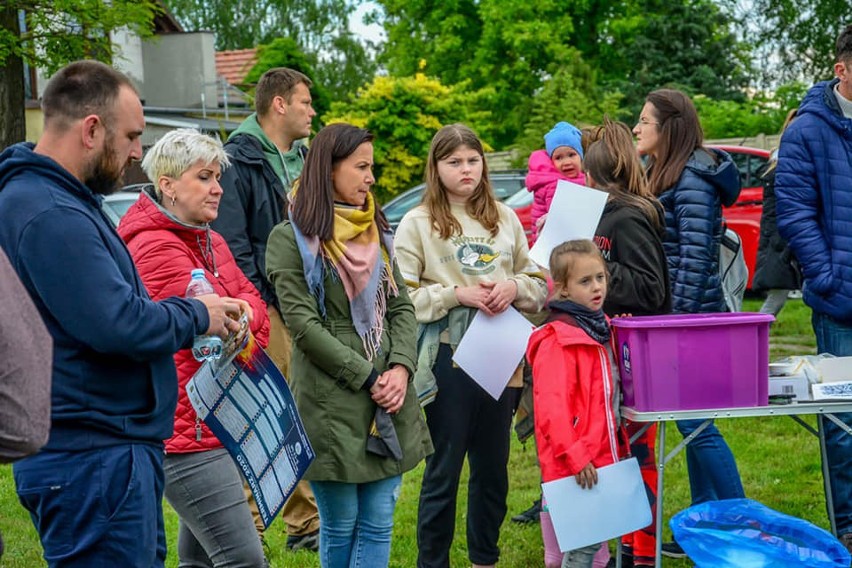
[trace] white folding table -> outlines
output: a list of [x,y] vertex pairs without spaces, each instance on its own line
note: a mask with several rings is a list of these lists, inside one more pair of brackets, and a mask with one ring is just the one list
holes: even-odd
[[[789,416],[819,439],[826,498],[832,533],[836,536],[836,525],[834,516],[830,480],[827,461],[823,423],[824,418],[829,419],[845,431],[847,435],[852,435],[852,429],[834,415],[852,412],[852,401],[817,401],[744,408],[647,412],[640,412],[628,407],[622,407],[621,413],[624,418],[636,423],[647,423],[644,427],[632,437],[631,443],[653,423],[659,423],[658,462],[658,481],[656,511],[656,541],[655,564],[657,568],[661,567],[662,526],[664,486],[664,472],[666,464],[680,452],[701,432],[708,426],[712,419],[772,416]],[[665,456],[666,422],[687,419],[703,419],[704,422]],[[805,415],[818,415],[816,430],[800,418]]]

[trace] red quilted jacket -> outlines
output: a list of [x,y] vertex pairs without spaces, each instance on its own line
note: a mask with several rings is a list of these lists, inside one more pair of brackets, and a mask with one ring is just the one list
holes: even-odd
[[[251,329],[261,346],[268,345],[269,321],[266,306],[257,290],[239,268],[223,237],[207,228],[201,228],[181,223],[158,205],[150,194],[144,191],[122,219],[118,231],[126,243],[142,279],[151,297],[156,300],[185,294],[192,268],[204,268],[206,277],[219,295],[243,299],[251,305],[253,313]],[[173,435],[166,442],[166,451],[172,453],[187,453],[217,448],[223,446],[202,422],[198,420],[185,392],[186,384],[201,365],[193,357],[190,349],[184,349],[175,354],[174,359],[178,374],[179,392]]]
[[542,480],[546,482],[575,475],[590,462],[597,468],[619,461],[621,435],[613,403],[615,386],[606,349],[578,327],[562,321],[552,321],[535,331],[530,338],[526,355],[532,367],[535,433]]

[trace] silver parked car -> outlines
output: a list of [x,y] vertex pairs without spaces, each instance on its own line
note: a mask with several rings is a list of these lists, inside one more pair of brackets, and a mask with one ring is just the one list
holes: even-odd
[[139,197],[142,188],[150,184],[141,183],[125,186],[115,193],[104,196],[103,211],[116,228],[120,220],[130,207]]
[[[381,207],[392,229],[395,230],[404,215],[421,202],[425,188],[425,184],[420,184],[400,194]],[[504,201],[524,188],[525,170],[511,170],[513,171],[489,172],[489,176],[495,195],[499,200]]]

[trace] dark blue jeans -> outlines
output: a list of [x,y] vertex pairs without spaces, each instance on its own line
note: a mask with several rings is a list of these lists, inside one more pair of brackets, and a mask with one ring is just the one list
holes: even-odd
[[[692,505],[717,500],[739,498],[744,498],[744,492],[734,457],[724,438],[712,422],[691,441],[686,447],[687,464],[691,493]],[[703,419],[677,421],[676,425],[681,434],[686,437],[698,428],[704,421]]]
[[[822,423],[824,428],[829,475],[832,489],[832,497],[838,536],[852,532],[852,437],[848,436],[842,429],[829,419],[823,419]],[[845,325],[824,314],[813,312],[812,323],[815,334],[819,353],[828,353],[838,356],[852,356],[852,326]],[[849,426],[852,426],[852,414],[844,413],[836,416]]]
[[18,495],[22,504],[29,512],[40,537],[45,559],[51,568],[103,568],[120,566],[130,568],[160,568],[164,566],[166,547],[162,510],[164,481],[162,465],[163,447],[143,444],[125,444],[117,446],[77,452],[44,451],[15,463],[13,470]]

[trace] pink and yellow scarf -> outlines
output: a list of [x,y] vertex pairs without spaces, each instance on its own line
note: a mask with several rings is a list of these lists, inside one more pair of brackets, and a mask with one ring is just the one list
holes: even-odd
[[367,360],[372,360],[378,352],[383,331],[383,322],[387,307],[387,298],[399,294],[392,272],[393,252],[391,234],[381,232],[375,221],[375,205],[372,194],[368,194],[365,209],[335,205],[333,239],[321,242],[318,237],[306,237],[291,219],[302,260],[307,284],[311,293],[316,297],[321,315],[326,318],[324,280],[326,268],[330,267],[342,283],[350,305],[351,316],[357,333],[362,340]]

